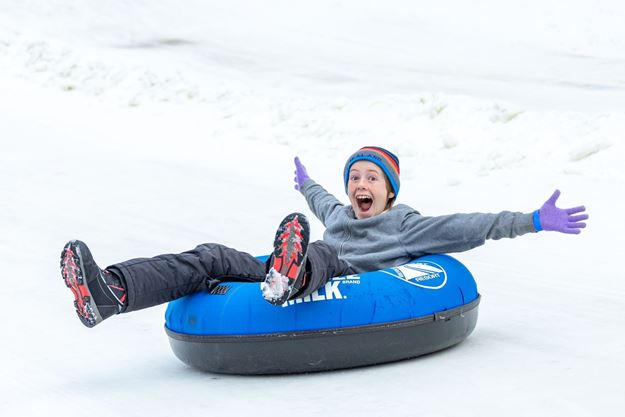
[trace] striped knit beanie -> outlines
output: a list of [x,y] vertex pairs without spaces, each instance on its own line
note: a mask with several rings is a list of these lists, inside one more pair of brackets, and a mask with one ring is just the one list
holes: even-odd
[[369,161],[379,166],[386,175],[390,183],[396,198],[399,192],[400,184],[399,173],[400,175],[399,161],[396,155],[385,149],[380,147],[367,146],[362,148],[349,157],[344,168],[344,175],[345,189],[347,194],[347,186],[349,178],[349,172],[351,167],[355,162],[363,160]]

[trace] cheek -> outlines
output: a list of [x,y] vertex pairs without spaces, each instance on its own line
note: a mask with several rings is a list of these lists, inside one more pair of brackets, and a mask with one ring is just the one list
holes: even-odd
[[376,200],[377,200],[383,204],[386,204],[387,200],[388,202],[389,194],[385,186],[379,188],[376,193]]

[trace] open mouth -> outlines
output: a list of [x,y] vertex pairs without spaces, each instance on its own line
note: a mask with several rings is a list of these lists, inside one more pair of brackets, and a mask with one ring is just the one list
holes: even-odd
[[356,198],[358,206],[361,212],[367,212],[371,207],[373,203],[373,199],[369,196],[363,195],[357,195]]

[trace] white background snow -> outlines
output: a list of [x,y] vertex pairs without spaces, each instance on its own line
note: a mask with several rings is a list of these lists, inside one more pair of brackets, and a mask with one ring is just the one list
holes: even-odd
[[[621,265],[625,174],[625,5],[618,1],[399,1],[318,0],[313,2],[286,1],[0,0],[0,370],[0,415],[7,416],[335,415],[450,416],[618,416],[625,410],[625,282]],[[399,154],[402,170],[399,200],[429,215],[459,212],[538,209],[556,187],[561,189],[560,207],[585,204],[591,217],[581,236],[544,233],[495,242],[456,256],[472,270],[483,298],[477,328],[467,340],[452,349],[413,360],[353,370],[282,377],[239,377],[202,373],[189,368],[173,357],[163,330],[165,305],[113,318],[90,330],[80,325],[58,270],[59,254],[67,239],[86,240],[100,265],[189,249],[202,242],[219,242],[255,254],[269,253],[275,227],[284,215],[295,210],[310,213],[303,198],[293,188],[293,156],[299,155],[312,177],[345,201],[341,176],[345,157],[363,145],[381,145]],[[322,237],[322,224],[314,220],[313,239]]]

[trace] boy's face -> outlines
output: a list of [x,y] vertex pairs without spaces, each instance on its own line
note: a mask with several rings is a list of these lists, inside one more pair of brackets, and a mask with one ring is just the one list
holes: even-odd
[[395,197],[394,193],[389,191],[390,187],[386,176],[380,168],[375,164],[369,161],[358,161],[351,166],[348,178],[348,196],[353,209],[357,218],[362,219],[372,217],[381,213],[386,209],[389,199]]

